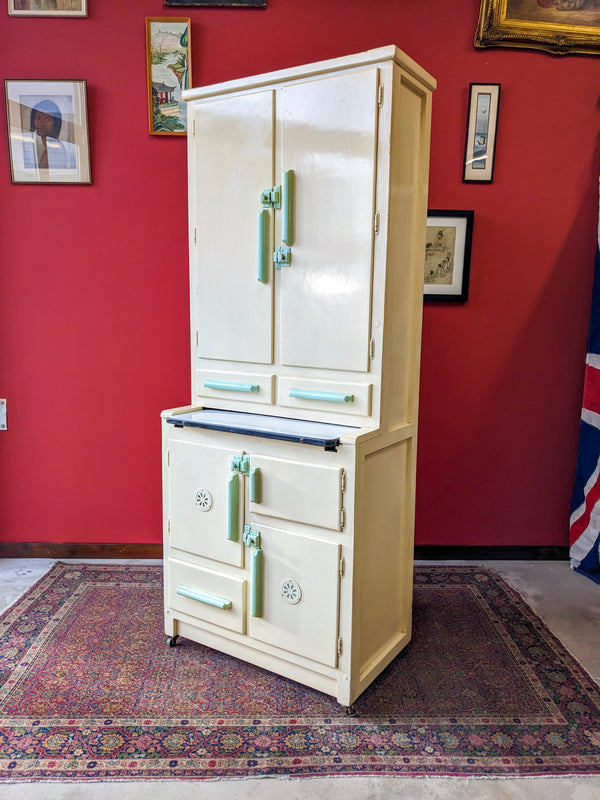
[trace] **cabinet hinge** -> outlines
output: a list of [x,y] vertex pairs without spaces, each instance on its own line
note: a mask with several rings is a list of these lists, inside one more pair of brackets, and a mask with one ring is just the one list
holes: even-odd
[[197,329],[195,332],[195,345],[197,349],[199,346],[199,332]]
[[383,105],[383,103],[384,93],[383,84],[380,84],[378,88],[378,106],[380,109]]
[[374,338],[371,338],[369,344],[369,357],[371,360],[374,359],[375,355],[375,342]]
[[379,234],[380,228],[380,214],[378,211],[375,213],[374,222],[374,232],[376,235]]
[[346,489],[346,473],[344,469],[342,469],[340,475],[340,490],[343,494],[344,493]]
[[345,574],[345,560],[344,556],[340,556],[339,567],[339,574],[340,578],[343,578]]
[[170,465],[170,449],[167,449],[167,466],[169,469]]
[[167,533],[170,538],[171,532],[171,524],[170,517],[167,522]]
[[197,243],[197,230],[196,226],[194,226],[193,233],[194,245],[198,244]]
[[340,529],[344,530],[346,518],[346,513],[344,508],[342,507],[340,511]]
[[194,136],[196,135],[196,131],[195,118],[193,118],[192,125],[192,135]]
[[339,636],[337,642],[337,654],[339,658],[342,655],[343,651],[343,641],[341,636]]

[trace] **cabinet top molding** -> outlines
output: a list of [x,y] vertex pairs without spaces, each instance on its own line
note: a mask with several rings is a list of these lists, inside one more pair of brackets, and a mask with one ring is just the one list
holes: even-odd
[[184,101],[190,101],[206,98],[240,90],[315,76],[338,70],[370,65],[393,60],[410,75],[432,91],[436,89],[437,83],[435,79],[406,54],[394,45],[390,45],[356,54],[261,74],[196,88],[185,90],[182,94]]

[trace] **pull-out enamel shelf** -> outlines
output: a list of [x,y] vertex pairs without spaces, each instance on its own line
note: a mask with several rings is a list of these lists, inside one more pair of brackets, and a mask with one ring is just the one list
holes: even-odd
[[171,641],[190,639],[328,693],[349,707],[411,638],[416,443],[431,100],[436,81],[406,55],[392,45],[347,57],[185,91],[188,119],[191,370],[191,405],[162,413],[165,594],[165,630]]
[[239,412],[232,412],[214,409],[202,409],[175,416],[167,417],[167,423],[180,427],[186,426],[230,432],[319,446],[328,449],[337,447],[343,435],[357,430],[353,427],[311,421]]

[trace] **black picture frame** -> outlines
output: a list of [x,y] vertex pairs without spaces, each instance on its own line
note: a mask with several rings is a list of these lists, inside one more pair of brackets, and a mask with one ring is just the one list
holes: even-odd
[[470,83],[469,102],[463,172],[463,183],[491,183],[493,179],[500,94],[501,84],[497,83],[484,84]]
[[163,5],[166,7],[229,7],[266,8],[266,0],[164,0]]
[[474,218],[474,210],[430,210],[427,215],[424,278],[424,299],[428,301],[463,303],[468,301],[472,241]]

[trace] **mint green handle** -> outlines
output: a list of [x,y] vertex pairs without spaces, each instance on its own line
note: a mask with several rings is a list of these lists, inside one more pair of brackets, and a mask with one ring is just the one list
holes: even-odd
[[257,280],[263,283],[267,283],[268,279],[269,251],[269,244],[268,240],[269,228],[269,215],[267,210],[262,210],[258,212],[257,225]]
[[289,396],[296,398],[322,401],[340,403],[350,403],[354,401],[354,395],[352,394],[307,390],[293,388],[289,390]]
[[176,594],[225,610],[232,608],[232,602],[226,598],[196,590],[179,584],[176,591]]
[[294,170],[289,170],[283,173],[282,192],[282,201],[281,205],[282,211],[282,239],[285,244],[289,246],[293,245],[294,235]]
[[254,467],[250,472],[250,485],[249,487],[250,501],[256,503],[261,503],[261,472],[259,467]]
[[258,546],[254,551],[252,556],[251,573],[251,586],[250,613],[252,617],[262,617],[263,574],[263,550]]
[[230,476],[228,483],[228,497],[227,520],[227,540],[238,542],[239,508],[239,482],[238,475],[235,473]]
[[260,388],[259,384],[242,383],[223,381],[208,379],[204,381],[204,387],[208,388],[233,391],[242,392],[259,392]]

